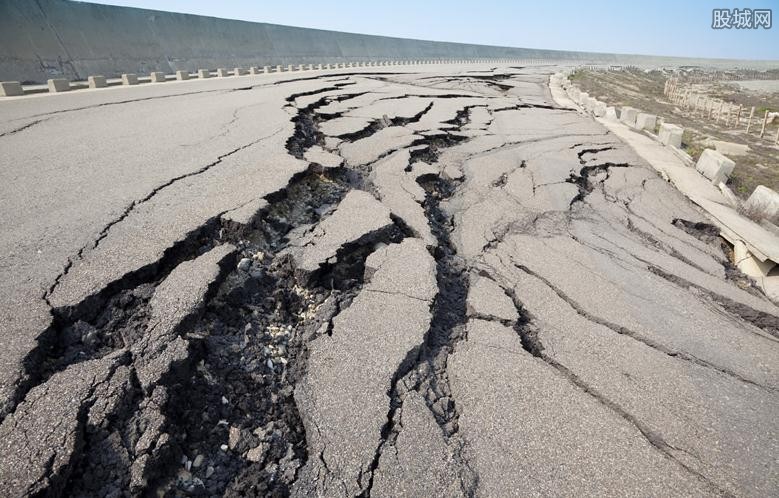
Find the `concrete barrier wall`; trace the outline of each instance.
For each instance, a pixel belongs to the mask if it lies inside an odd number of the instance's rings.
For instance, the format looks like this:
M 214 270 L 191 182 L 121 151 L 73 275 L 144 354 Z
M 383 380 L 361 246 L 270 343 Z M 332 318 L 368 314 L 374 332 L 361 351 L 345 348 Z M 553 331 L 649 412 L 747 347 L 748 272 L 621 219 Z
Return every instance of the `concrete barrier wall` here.
M 114 77 L 124 73 L 148 74 L 154 70 L 171 74 L 179 70 L 195 71 L 201 68 L 236 67 L 380 60 L 454 59 L 481 58 L 548 59 L 584 62 L 625 64 L 640 61 L 650 64 L 669 60 L 681 65 L 685 59 L 662 58 L 530 49 L 438 42 L 365 35 L 222 19 L 184 14 L 57 0 L 0 0 L 0 80 L 14 80 L 28 83 L 43 82 L 56 76 L 81 81 L 94 74 Z

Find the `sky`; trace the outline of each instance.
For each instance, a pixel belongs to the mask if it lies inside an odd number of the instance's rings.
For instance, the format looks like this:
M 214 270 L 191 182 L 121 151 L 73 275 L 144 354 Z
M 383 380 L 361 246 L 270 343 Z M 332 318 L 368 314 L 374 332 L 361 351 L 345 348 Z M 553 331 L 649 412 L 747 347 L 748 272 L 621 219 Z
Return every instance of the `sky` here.
M 328 1 L 300 0 L 253 1 L 244 0 L 92 0 L 98 3 L 180 12 L 226 18 L 350 32 L 431 40 L 531 48 L 618 53 L 697 57 L 779 60 L 779 21 L 774 20 L 772 29 L 712 29 L 712 8 L 772 9 L 774 15 L 779 15 L 779 0 L 747 1 L 662 0 L 622 1 L 603 0 L 586 2 L 551 0 L 522 1 L 518 0 L 414 0 L 332 0 Z

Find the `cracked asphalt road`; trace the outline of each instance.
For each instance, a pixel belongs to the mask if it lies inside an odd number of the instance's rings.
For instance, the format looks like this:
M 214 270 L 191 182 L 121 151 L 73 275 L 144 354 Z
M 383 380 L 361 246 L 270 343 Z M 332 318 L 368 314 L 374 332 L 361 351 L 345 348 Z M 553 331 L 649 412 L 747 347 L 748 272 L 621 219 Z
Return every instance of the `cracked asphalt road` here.
M 0 102 L 0 269 L 0 321 L 3 342 L 0 369 L 0 488 L 6 496 L 513 496 L 546 495 L 650 496 L 687 495 L 770 496 L 779 494 L 779 308 L 753 289 L 740 286 L 719 243 L 689 227 L 704 220 L 700 212 L 625 145 L 586 115 L 555 105 L 546 86 L 552 67 L 429 66 L 417 73 L 408 68 L 228 78 Z

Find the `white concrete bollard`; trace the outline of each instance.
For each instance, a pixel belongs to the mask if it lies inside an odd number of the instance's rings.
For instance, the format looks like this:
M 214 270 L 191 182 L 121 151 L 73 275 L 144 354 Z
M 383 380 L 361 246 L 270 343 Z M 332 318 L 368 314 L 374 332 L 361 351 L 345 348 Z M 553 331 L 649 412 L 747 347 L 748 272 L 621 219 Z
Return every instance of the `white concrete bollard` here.
M 62 78 L 58 78 L 54 79 L 49 79 L 47 82 L 49 92 L 54 93 L 69 91 L 70 89 L 70 84 L 69 80 Z
M 198 72 L 198 78 L 203 79 L 209 78 L 211 76 L 210 71 L 211 70 L 205 69 L 199 69 Z
M 589 95 L 584 98 L 584 102 L 583 104 L 585 109 L 589 111 L 593 110 L 595 99 L 589 96 Z
M 130 73 L 124 73 L 121 78 L 122 80 L 122 84 L 130 86 L 131 85 L 137 85 L 138 83 L 138 79 L 136 74 Z
M 166 77 L 164 72 L 151 72 L 150 74 L 150 78 L 151 82 L 156 83 L 161 83 L 166 81 Z
M 291 64 L 289 64 L 287 68 L 287 71 L 291 72 L 294 71 L 294 66 Z
M 646 130 L 650 131 L 654 133 L 655 127 L 656 127 L 657 117 L 656 115 L 645 113 L 638 113 L 636 119 L 636 123 L 635 127 L 639 130 Z
M 179 70 L 177 71 L 176 72 L 176 79 L 180 81 L 184 81 L 189 79 L 190 78 L 190 74 L 188 70 Z
M 0 83 L 0 96 L 18 96 L 23 95 L 23 89 L 21 85 L 18 81 L 5 81 Z
M 696 170 L 705 177 L 712 181 L 713 184 L 717 185 L 721 182 L 726 182 L 732 173 L 736 163 L 712 149 L 705 149 L 696 164 Z
M 227 69 L 225 68 L 218 68 L 217 71 L 217 77 L 225 77 L 229 76 L 229 73 Z
M 779 212 L 779 193 L 769 188 L 762 185 L 758 185 L 748 199 L 745 204 L 746 207 L 762 212 L 768 217 L 775 217 Z
M 607 106 L 605 102 L 599 101 L 596 100 L 594 106 L 592 113 L 597 117 L 602 117 L 606 115 L 607 110 Z
M 773 299 L 779 298 L 779 276 L 775 275 L 770 275 L 771 270 L 776 266 L 776 263 L 770 259 L 761 260 L 751 253 L 744 241 L 737 239 L 734 243 L 733 258 L 739 270 L 745 274 L 755 279 L 757 284 L 762 288 L 767 295 Z
M 263 66 L 263 72 L 266 74 L 270 73 L 270 67 L 268 65 L 264 65 L 266 66 Z
M 233 73 L 236 76 L 240 76 L 248 74 L 248 73 L 246 69 L 235 67 Z
M 628 106 L 621 107 L 620 116 L 620 121 L 621 121 L 629 126 L 634 127 L 636 123 L 636 119 L 638 112 L 636 109 Z
M 658 137 L 661 143 L 668 146 L 673 146 L 679 148 L 681 148 L 683 132 L 683 128 L 669 123 L 662 123 L 659 130 Z
M 262 74 L 260 73 L 262 72 L 259 67 L 253 66 L 251 66 L 249 70 L 249 73 L 252 75 Z
M 321 63 L 317 65 L 317 70 L 322 70 L 323 68 L 323 63 L 322 65 Z
M 107 86 L 107 82 L 105 77 L 101 75 L 94 75 L 88 77 L 88 82 L 89 88 L 102 88 Z
M 297 68 L 298 71 L 302 71 L 306 70 L 306 68 L 303 64 L 299 64 Z
M 283 69 L 281 65 L 277 65 L 276 68 L 275 72 L 279 73 L 282 72 Z

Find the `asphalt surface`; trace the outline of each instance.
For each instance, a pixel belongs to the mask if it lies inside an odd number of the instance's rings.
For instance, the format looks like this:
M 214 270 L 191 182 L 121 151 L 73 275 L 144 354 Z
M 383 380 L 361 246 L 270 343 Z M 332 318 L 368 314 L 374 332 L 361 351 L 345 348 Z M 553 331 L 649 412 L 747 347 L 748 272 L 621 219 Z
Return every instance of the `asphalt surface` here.
M 0 102 L 0 416 L 0 494 L 67 496 L 571 496 L 770 496 L 779 494 L 779 307 L 734 277 L 720 242 L 682 222 L 706 222 L 701 213 L 622 142 L 588 116 L 555 104 L 546 85 L 556 67 L 450 66 L 323 71 L 224 78 L 11 99 Z

